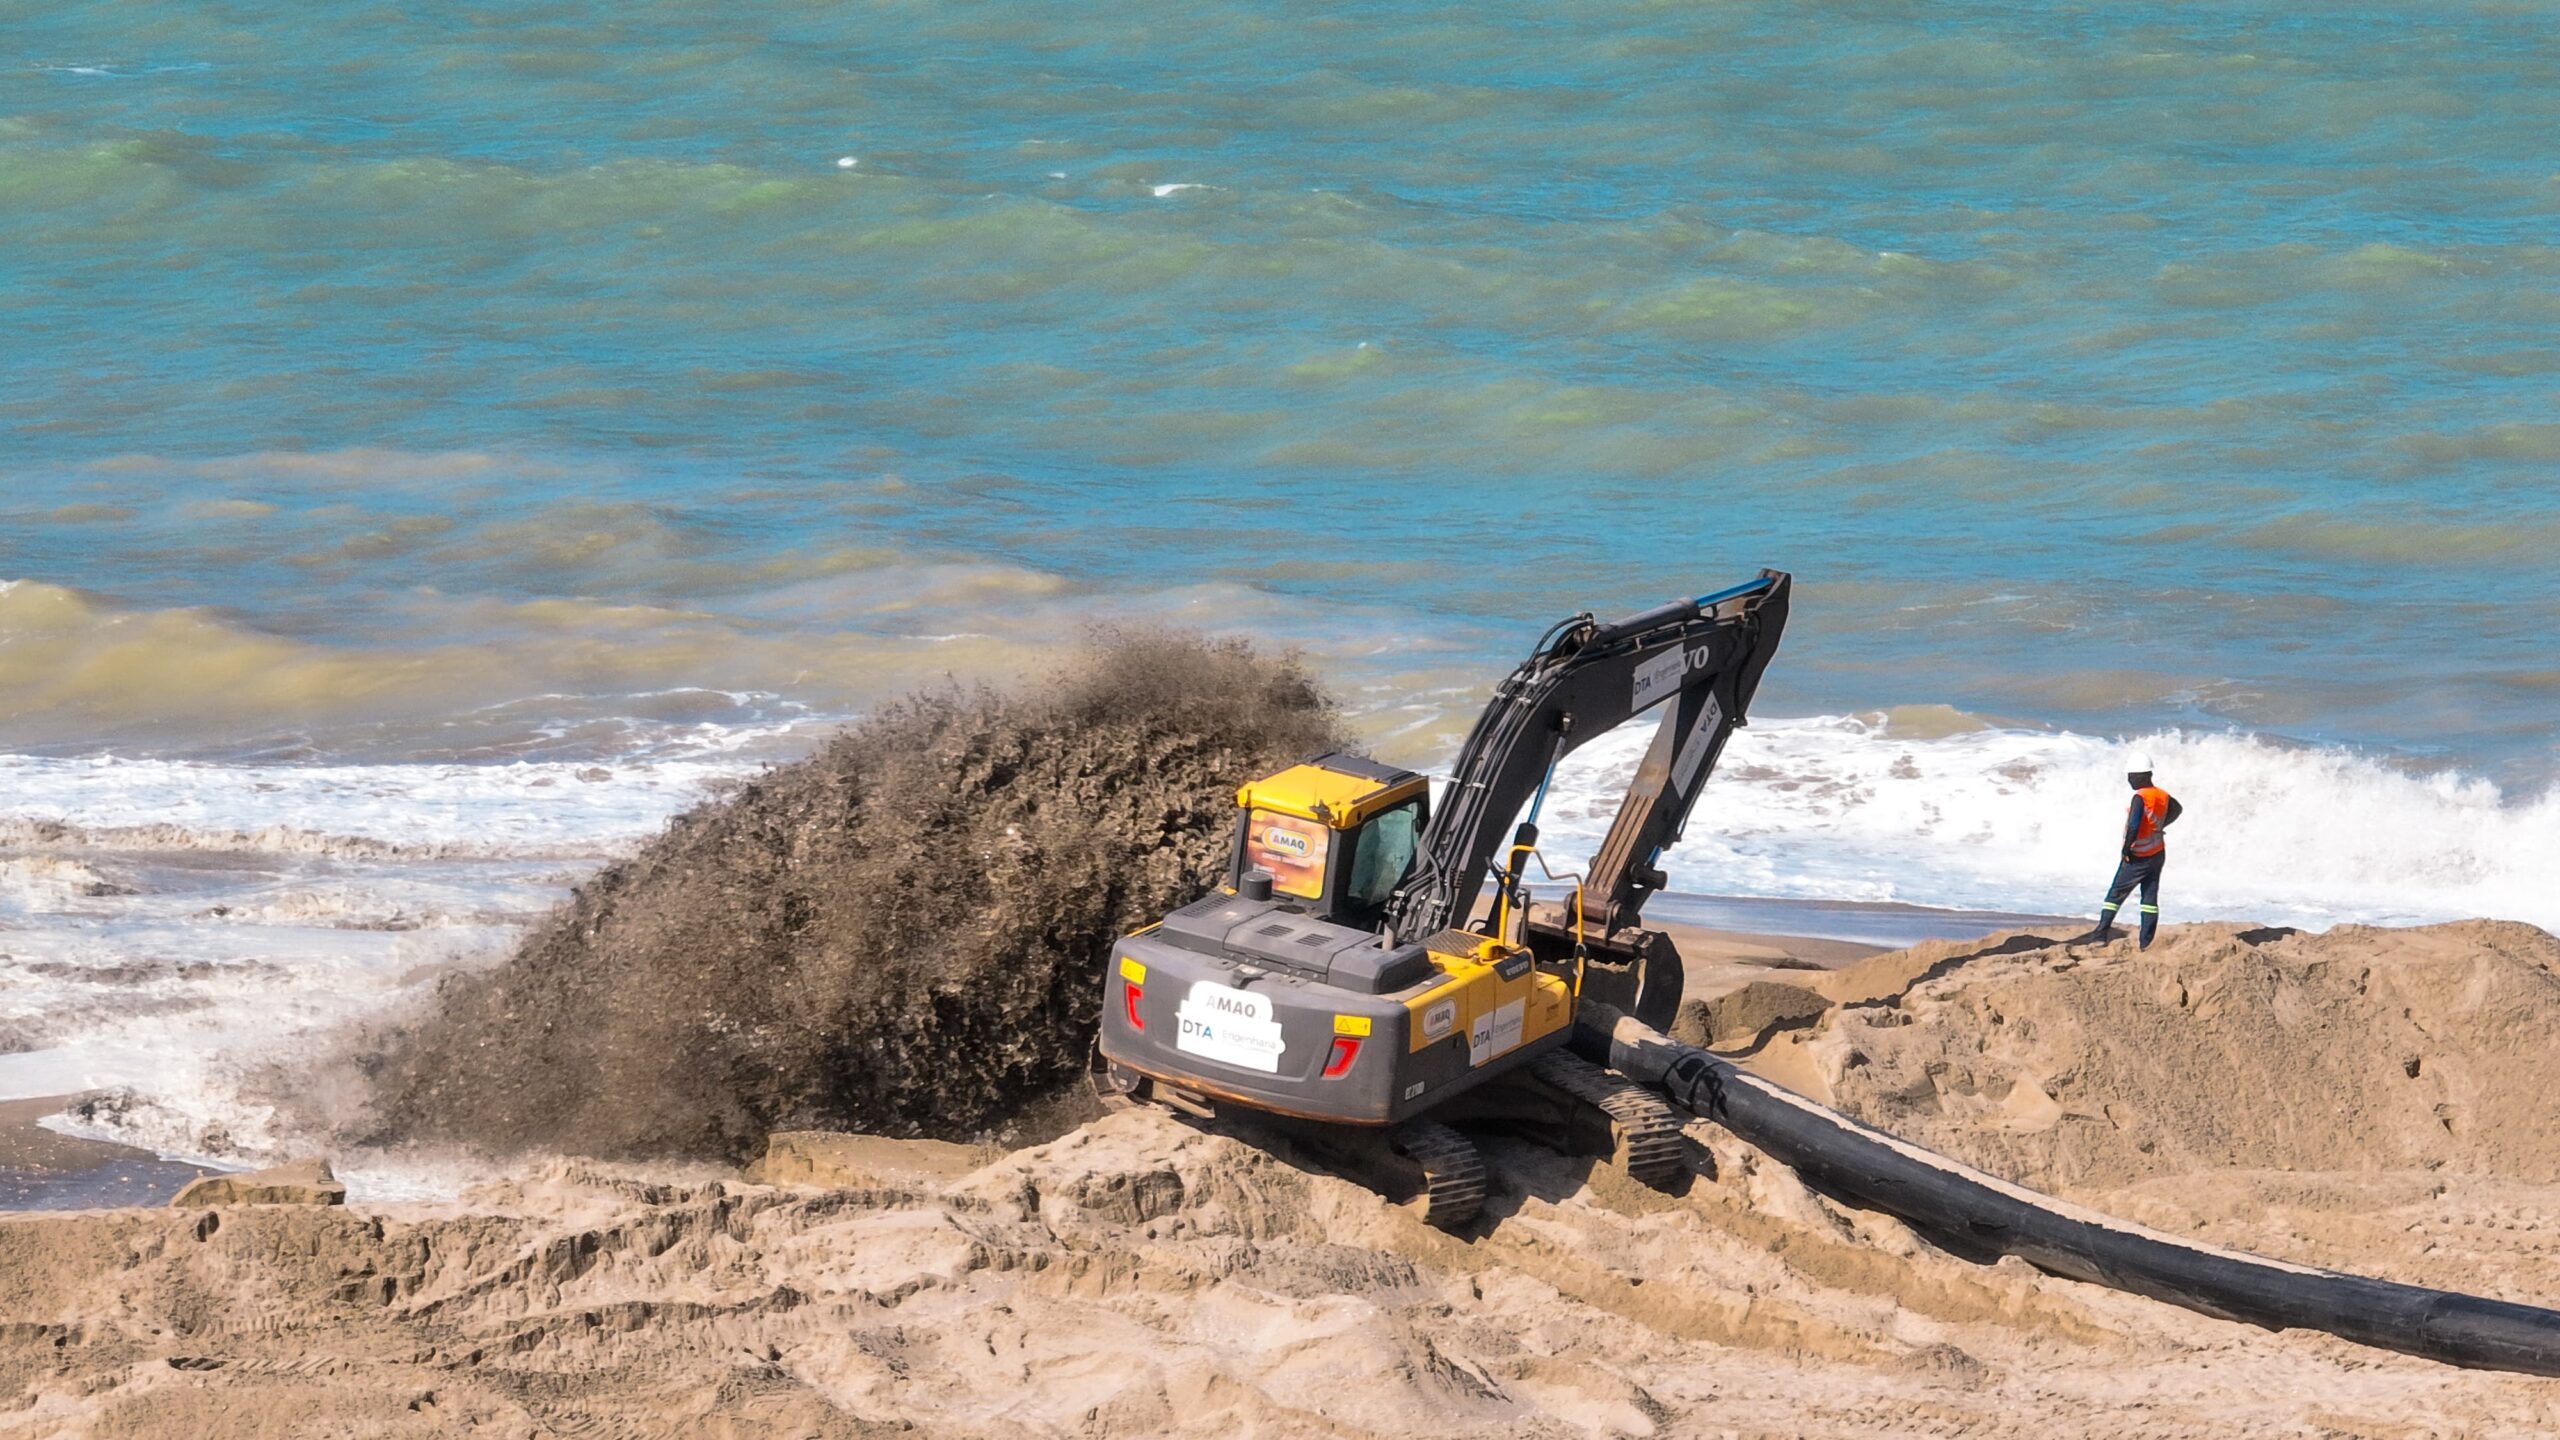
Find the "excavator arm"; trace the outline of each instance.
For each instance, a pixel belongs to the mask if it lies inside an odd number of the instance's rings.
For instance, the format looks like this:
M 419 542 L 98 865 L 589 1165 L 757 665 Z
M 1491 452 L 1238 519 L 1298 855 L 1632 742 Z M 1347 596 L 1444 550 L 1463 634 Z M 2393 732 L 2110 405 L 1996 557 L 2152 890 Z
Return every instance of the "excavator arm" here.
M 1663 710 L 1655 738 L 1606 839 L 1583 880 L 1582 923 L 1606 934 L 1636 927 L 1645 897 L 1664 884 L 1655 860 L 1679 835 L 1733 728 L 1745 723 L 1748 706 L 1784 629 L 1791 581 L 1784 572 L 1765 570 L 1750 583 L 1602 623 L 1585 613 L 1558 624 L 1500 686 L 1463 745 L 1408 879 L 1389 903 L 1389 936 L 1420 940 L 1448 928 L 1465 928 L 1485 879 L 1500 869 L 1505 833 L 1528 806 L 1530 821 L 1513 840 L 1514 847 L 1535 843 L 1534 819 L 1558 760 L 1650 709 Z

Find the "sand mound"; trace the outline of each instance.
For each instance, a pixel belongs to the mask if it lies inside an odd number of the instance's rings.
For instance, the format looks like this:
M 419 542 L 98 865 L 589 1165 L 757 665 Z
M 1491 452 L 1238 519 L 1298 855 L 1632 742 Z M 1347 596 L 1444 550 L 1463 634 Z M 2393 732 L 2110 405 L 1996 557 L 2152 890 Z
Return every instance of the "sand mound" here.
M 1894 998 L 1844 1005 L 1809 1040 L 1835 1103 L 1862 1119 L 2032 1185 L 2057 1189 L 2109 1187 L 2196 1169 L 2419 1170 L 2560 1182 L 2560 1097 L 2552 1089 L 2560 1024 L 2560 940 L 2530 926 L 2469 922 L 2408 930 L 2343 927 L 2321 936 L 2227 926 L 2182 926 L 2146 955 L 2125 944 L 2080 950 L 1992 944 L 1924 947 L 1827 977 L 1829 986 L 1850 995 L 1896 973 L 1920 977 Z
M 818 753 L 676 819 L 662 837 L 586 885 L 503 966 L 448 981 L 431 1016 L 367 1061 L 375 1097 L 367 1141 L 425 1140 L 603 1156 L 746 1156 L 771 1129 L 834 1128 L 959 1138 L 1003 1121 L 1080 1072 L 1095 1022 L 1101 967 L 1112 939 L 1199 892 L 1224 854 L 1236 785 L 1340 742 L 1331 706 L 1297 663 L 1189 636 L 1109 636 L 1051 680 L 1022 694 L 950 691 L 913 697 L 848 730 Z
M 2344 927 L 2316 936 L 2219 924 L 2171 928 L 2148 955 L 2125 943 L 2067 949 L 2030 935 L 1924 947 L 1875 958 L 1808 982 L 1841 1004 L 1811 1028 L 1776 1035 L 1744 1063 L 1873 1124 L 1993 1172 L 2155 1227 L 2282 1258 L 2546 1305 L 2560 1299 L 2560 939 L 2525 925 L 2467 922 L 2404 930 Z

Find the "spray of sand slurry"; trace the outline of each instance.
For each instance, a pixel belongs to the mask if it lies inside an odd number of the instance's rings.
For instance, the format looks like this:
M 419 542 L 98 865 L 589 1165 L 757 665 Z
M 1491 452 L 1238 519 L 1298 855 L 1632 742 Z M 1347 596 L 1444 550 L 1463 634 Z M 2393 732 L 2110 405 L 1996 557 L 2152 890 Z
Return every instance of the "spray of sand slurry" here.
M 375 1115 L 366 1139 L 456 1142 L 493 1151 L 745 1158 L 773 1128 L 822 1127 L 907 1135 L 965 1135 L 1006 1122 L 1080 1072 L 1093 1034 L 1102 966 L 1112 940 L 1200 893 L 1224 852 L 1238 783 L 1338 743 L 1333 707 L 1297 663 L 1178 633 L 1118 633 L 1021 693 L 956 689 L 913 696 L 841 734 L 816 754 L 678 818 L 657 841 L 584 886 L 502 966 L 449 980 L 430 1015 L 371 1059 Z
M 2031 1270 L 1957 1260 L 1888 1218 L 1842 1206 L 1704 1121 L 1691 1127 L 1700 1177 L 1676 1196 L 1636 1187 L 1602 1165 L 1497 1138 L 1487 1219 L 1454 1237 L 1259 1132 L 1142 1112 L 1110 1115 L 1027 1149 L 888 1138 L 745 1174 L 694 1161 L 545 1159 L 448 1204 L 114 1211 L 0 1222 L 0 1440 L 78 1435 L 635 1437 L 1078 1436 L 2427 1436 L 2560 1434 L 2560 1382 L 2457 1370 L 2308 1333 L 2267 1333 Z M 1080 1063 L 1100 945 L 1188 888 L 1219 846 L 1234 778 L 1331 741 L 1329 712 L 1299 674 L 1228 650 L 1160 639 L 1117 650 L 1031 695 L 921 700 L 685 825 L 590 888 L 510 964 L 466 983 L 380 1063 L 383 1128 L 491 1146 L 626 1156 L 741 1154 L 766 1125 L 833 1121 L 906 1135 L 986 1127 Z M 1775 966 L 1685 1018 L 1761 1071 L 1968 1162 L 2162 1228 L 2323 1265 L 2544 1304 L 2560 1299 L 2559 940 L 2523 926 L 2472 923 L 2406 931 L 2173 927 L 2150 954 L 2016 936 L 1880 956 L 1825 975 Z

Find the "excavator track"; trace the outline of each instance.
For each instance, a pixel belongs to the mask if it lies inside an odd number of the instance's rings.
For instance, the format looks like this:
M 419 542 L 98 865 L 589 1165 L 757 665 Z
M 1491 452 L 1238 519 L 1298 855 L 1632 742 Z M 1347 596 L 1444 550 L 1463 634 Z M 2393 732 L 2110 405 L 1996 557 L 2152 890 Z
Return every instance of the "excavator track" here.
M 1487 1190 L 1487 1176 L 1482 1157 L 1474 1143 L 1450 1126 L 1427 1120 L 1412 1120 L 1396 1128 L 1388 1137 L 1391 1148 L 1421 1167 L 1425 1178 L 1423 1220 L 1444 1230 L 1461 1226 L 1477 1217 Z
M 1540 1057 L 1530 1068 L 1535 1078 L 1606 1115 L 1613 1147 L 1611 1162 L 1641 1184 L 1659 1190 L 1672 1189 L 1690 1173 L 1683 1117 L 1658 1095 L 1628 1078 L 1567 1051 L 1557 1050 Z

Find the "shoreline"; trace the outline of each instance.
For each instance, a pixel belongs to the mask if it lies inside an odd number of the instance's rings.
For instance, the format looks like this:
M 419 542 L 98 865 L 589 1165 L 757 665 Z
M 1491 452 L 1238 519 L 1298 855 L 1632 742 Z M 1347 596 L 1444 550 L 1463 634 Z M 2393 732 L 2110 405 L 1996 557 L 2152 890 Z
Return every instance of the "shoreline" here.
M 89 1210 L 162 1205 L 190 1180 L 211 1172 L 208 1168 L 164 1159 L 139 1147 L 56 1132 L 39 1123 L 84 1098 L 79 1093 L 0 1101 L 0 1212 Z
M 2087 918 L 2030 911 L 1935 907 L 1895 901 L 1860 901 L 1713 895 L 1666 891 L 1650 897 L 1645 912 L 1650 928 L 1716 934 L 1756 935 L 1793 942 L 1857 944 L 1876 951 L 1906 948 L 1930 941 L 1972 940 L 2003 931 L 2086 924 Z

